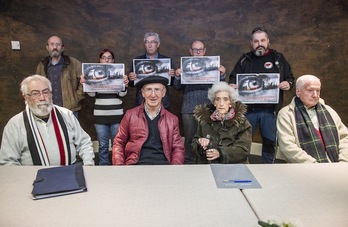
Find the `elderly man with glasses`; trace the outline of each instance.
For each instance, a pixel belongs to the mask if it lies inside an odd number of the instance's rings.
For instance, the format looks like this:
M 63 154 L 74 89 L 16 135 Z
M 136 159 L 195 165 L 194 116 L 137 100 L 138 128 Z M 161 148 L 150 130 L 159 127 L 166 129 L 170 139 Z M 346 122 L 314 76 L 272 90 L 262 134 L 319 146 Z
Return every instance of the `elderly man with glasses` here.
M 139 81 L 136 86 L 141 92 L 144 100 L 141 105 L 127 111 L 120 124 L 118 132 L 114 140 L 112 151 L 112 159 L 113 165 L 155 165 L 178 164 L 183 164 L 184 160 L 184 148 L 180 133 L 178 118 L 163 107 L 162 100 L 166 93 L 166 86 L 168 83 L 168 79 L 164 77 L 155 75 L 156 76 L 149 76 Z
M 144 44 L 145 54 L 136 57 L 133 59 L 170 59 L 170 58 L 164 55 L 163 55 L 159 52 L 160 42 L 160 38 L 158 34 L 159 33 L 151 32 L 147 32 L 144 36 Z M 133 63 L 131 63 L 130 72 L 128 76 L 129 80 L 129 86 L 134 87 L 135 85 L 134 81 L 136 80 L 137 76 L 134 71 Z M 135 102 L 135 106 L 139 106 L 143 102 L 143 98 L 140 89 L 137 88 Z M 163 99 L 164 108 L 169 109 L 170 105 L 170 99 L 169 92 L 167 92 Z M 173 78 L 175 73 L 173 63 L 171 60 L 171 68 L 169 71 L 169 75 Z M 166 88 L 168 89 L 168 87 L 166 84 Z M 171 85 L 171 80 L 169 84 Z
M 290 66 L 283 55 L 275 50 L 269 48 L 270 42 L 267 30 L 262 27 L 257 27 L 252 30 L 250 43 L 251 51 L 242 55 L 235 65 L 233 70 L 230 75 L 229 83 L 231 83 L 231 86 L 237 89 L 239 88 L 239 92 L 246 90 L 244 85 L 242 89 L 242 84 L 237 84 L 237 74 L 253 74 L 257 75 L 262 74 L 271 74 L 275 75 L 279 74 L 279 81 L 275 81 L 272 85 L 277 84 L 278 97 L 274 97 L 279 101 L 277 103 L 273 102 L 257 102 L 257 99 L 255 98 L 255 103 L 249 102 L 246 116 L 252 126 L 252 131 L 254 134 L 258 125 L 259 127 L 262 138 L 262 159 L 263 163 L 273 163 L 275 159 L 276 133 L 276 119 L 277 113 L 282 106 L 283 98 L 283 91 L 288 91 L 292 89 L 294 80 L 293 74 Z M 268 81 L 266 79 L 262 81 L 259 80 L 264 77 L 259 77 L 254 80 L 250 80 L 247 84 L 250 88 L 248 92 L 244 92 L 250 97 L 259 97 L 267 91 L 266 85 Z
M 21 84 L 21 91 L 26 104 L 25 110 L 11 118 L 4 129 L 0 151 L 0 165 L 41 165 L 46 166 L 69 165 L 75 163 L 81 159 L 84 165 L 94 165 L 94 156 L 92 144 L 90 136 L 83 130 L 78 121 L 71 111 L 63 107 L 53 105 L 52 98 L 52 87 L 50 81 L 45 77 L 38 75 L 33 75 L 24 79 Z

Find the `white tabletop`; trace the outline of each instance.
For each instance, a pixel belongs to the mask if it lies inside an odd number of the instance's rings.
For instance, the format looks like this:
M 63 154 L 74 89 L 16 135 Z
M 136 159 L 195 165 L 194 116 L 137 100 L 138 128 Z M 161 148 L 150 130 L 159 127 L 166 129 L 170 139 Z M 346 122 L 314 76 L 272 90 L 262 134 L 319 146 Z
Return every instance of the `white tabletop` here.
M 0 226 L 102 226 L 209 226 L 258 226 L 256 217 L 240 190 L 236 189 L 218 189 L 216 185 L 209 165 L 181 165 L 177 166 L 90 166 L 84 167 L 88 192 L 33 201 L 31 197 L 32 183 L 35 178 L 37 169 L 43 167 L 0 167 Z
M 298 227 L 305 226 L 305 227 L 312 226 L 344 227 L 348 226 L 348 164 L 332 163 L 330 164 L 284 164 L 262 165 L 247 165 L 263 188 L 261 189 L 244 189 L 243 192 L 257 215 L 262 221 L 274 220 L 278 223 L 284 222 L 290 222 Z

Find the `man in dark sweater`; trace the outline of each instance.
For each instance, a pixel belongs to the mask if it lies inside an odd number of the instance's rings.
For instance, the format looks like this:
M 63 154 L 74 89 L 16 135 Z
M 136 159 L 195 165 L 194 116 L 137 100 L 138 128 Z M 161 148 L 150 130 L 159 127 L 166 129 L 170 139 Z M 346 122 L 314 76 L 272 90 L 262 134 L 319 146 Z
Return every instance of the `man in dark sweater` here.
M 144 100 L 142 104 L 134 108 L 127 111 L 120 124 L 119 130 L 114 140 L 113 146 L 112 157 L 113 165 L 154 164 L 160 165 L 165 164 L 184 164 L 184 146 L 181 137 L 179 127 L 179 122 L 178 118 L 163 107 L 162 99 L 165 95 L 168 82 L 167 78 L 160 76 L 148 76 L 136 83 L 136 87 L 140 90 Z
M 251 47 L 251 51 L 242 55 L 235 65 L 233 70 L 230 75 L 229 83 L 231 83 L 231 86 L 238 89 L 238 85 L 236 84 L 237 74 L 250 73 L 279 73 L 279 95 L 277 104 L 269 103 L 257 103 L 248 105 L 246 116 L 252 126 L 252 131 L 254 134 L 258 125 L 262 136 L 262 159 L 264 163 L 273 163 L 275 159 L 276 131 L 276 119 L 277 113 L 282 106 L 283 95 L 283 91 L 289 91 L 293 87 L 294 77 L 290 66 L 282 54 L 272 49 L 269 49 L 270 43 L 267 30 L 261 27 L 257 27 L 253 29 L 250 42 Z M 260 95 L 255 92 L 255 96 Z M 257 85 L 253 84 L 251 85 L 255 86 Z

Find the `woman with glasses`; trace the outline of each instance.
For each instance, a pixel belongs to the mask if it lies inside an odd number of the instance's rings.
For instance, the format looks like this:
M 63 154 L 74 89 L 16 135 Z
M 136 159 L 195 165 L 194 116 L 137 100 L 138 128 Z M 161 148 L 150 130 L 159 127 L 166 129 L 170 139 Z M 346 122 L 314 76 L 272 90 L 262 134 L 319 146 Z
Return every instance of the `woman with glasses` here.
M 208 98 L 212 104 L 197 105 L 195 109 L 194 114 L 198 122 L 198 126 L 197 131 L 193 139 L 192 146 L 193 150 L 198 157 L 198 164 L 209 163 L 248 163 L 248 156 L 250 152 L 252 138 L 251 134 L 252 130 L 250 124 L 244 115 L 247 106 L 238 101 L 238 92 L 225 82 L 217 82 L 208 90 Z
M 125 90 L 118 92 L 88 92 L 87 94 L 92 97 L 95 97 L 94 113 L 94 123 L 98 140 L 99 146 L 98 153 L 99 161 L 99 165 L 110 165 L 109 156 L 109 140 L 113 141 L 118 131 L 119 125 L 122 119 L 124 113 L 123 108 L 123 103 L 120 98 L 124 97 L 128 93 L 125 85 Z M 115 63 L 115 58 L 114 54 L 111 50 L 107 49 L 103 49 L 99 55 L 99 63 Z M 129 82 L 127 76 L 124 76 L 124 83 L 126 86 Z M 84 81 L 82 76 L 81 83 L 85 82 Z

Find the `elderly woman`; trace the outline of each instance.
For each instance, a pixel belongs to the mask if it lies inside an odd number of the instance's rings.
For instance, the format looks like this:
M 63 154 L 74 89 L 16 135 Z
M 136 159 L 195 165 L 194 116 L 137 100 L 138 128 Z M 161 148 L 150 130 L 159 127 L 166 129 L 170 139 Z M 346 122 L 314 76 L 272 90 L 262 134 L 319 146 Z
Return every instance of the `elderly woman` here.
M 198 121 L 198 128 L 193 140 L 192 147 L 198 158 L 196 162 L 200 164 L 205 163 L 248 163 L 248 156 L 250 152 L 252 137 L 252 129 L 250 124 L 244 115 L 247 106 L 238 101 L 238 95 L 237 91 L 225 82 L 219 82 L 214 84 L 208 92 L 208 99 L 213 103 L 208 105 L 200 105 L 195 107 L 194 115 Z

